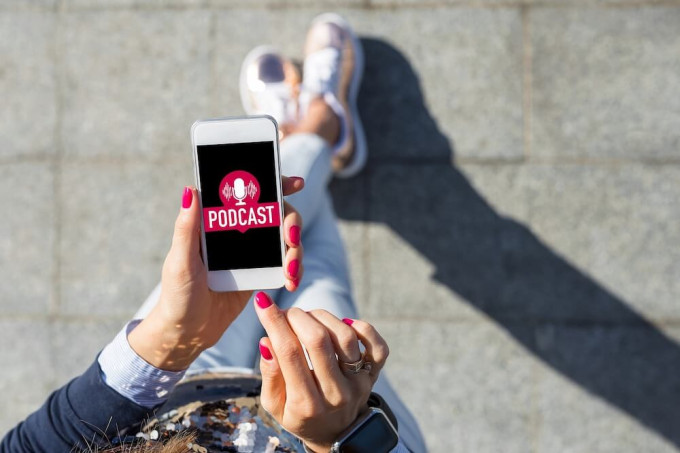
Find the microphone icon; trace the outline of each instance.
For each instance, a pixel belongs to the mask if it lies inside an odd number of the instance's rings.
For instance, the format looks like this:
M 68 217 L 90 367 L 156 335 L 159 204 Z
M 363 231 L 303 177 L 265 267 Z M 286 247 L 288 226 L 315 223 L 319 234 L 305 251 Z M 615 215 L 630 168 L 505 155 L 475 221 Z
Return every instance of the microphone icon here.
M 238 200 L 236 204 L 238 206 L 245 205 L 245 202 L 243 201 L 247 195 L 244 182 L 242 178 L 235 178 L 234 183 L 233 196 Z

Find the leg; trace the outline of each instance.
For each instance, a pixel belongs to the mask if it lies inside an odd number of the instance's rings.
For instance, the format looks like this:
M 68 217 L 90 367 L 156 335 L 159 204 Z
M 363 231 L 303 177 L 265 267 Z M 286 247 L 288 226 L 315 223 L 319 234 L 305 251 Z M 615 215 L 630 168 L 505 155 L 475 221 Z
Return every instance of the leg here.
M 341 318 L 357 318 L 358 316 L 351 289 L 347 262 L 342 240 L 340 236 L 330 196 L 325 188 L 321 206 L 317 213 L 313 227 L 307 228 L 303 240 L 305 251 L 305 275 L 298 290 L 293 294 L 281 289 L 274 297 L 281 308 L 289 308 L 293 306 L 306 310 L 322 308 Z M 398 420 L 400 437 L 412 452 L 426 452 L 424 440 L 415 419 L 393 388 L 383 370 L 373 390 L 380 394 L 390 406 Z
M 305 248 L 305 274 L 297 291 L 292 293 L 280 289 L 276 296 L 277 303 L 283 310 L 293 306 L 306 310 L 321 308 L 325 309 L 341 319 L 345 317 L 354 318 L 358 316 L 352 295 L 347 261 L 343 243 L 339 231 L 330 196 L 324 187 L 322 194 L 320 208 L 316 214 L 314 223 L 305 229 L 303 236 L 303 244 Z
M 302 134 L 309 133 L 318 135 L 331 145 L 338 140 L 340 132 L 340 121 L 337 115 L 321 97 L 315 97 L 310 101 L 307 113 L 298 125 L 294 128 L 293 133 Z

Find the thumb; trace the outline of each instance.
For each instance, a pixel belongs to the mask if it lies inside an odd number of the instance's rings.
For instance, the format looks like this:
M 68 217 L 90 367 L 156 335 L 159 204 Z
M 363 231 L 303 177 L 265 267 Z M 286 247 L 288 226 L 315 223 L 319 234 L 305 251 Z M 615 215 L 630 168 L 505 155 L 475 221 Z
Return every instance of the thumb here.
M 261 401 L 263 408 L 272 415 L 275 419 L 281 423 L 286 400 L 286 395 L 285 382 L 277 360 L 273 353 L 273 349 L 269 338 L 265 337 L 259 341 L 259 347 L 261 355 L 260 366 L 260 370 L 262 378 Z
M 172 252 L 178 254 L 177 256 L 183 259 L 190 263 L 198 254 L 200 249 L 199 239 L 200 221 L 200 212 L 198 200 L 198 193 L 195 187 L 186 186 L 183 192 L 180 212 L 176 220 L 172 243 Z

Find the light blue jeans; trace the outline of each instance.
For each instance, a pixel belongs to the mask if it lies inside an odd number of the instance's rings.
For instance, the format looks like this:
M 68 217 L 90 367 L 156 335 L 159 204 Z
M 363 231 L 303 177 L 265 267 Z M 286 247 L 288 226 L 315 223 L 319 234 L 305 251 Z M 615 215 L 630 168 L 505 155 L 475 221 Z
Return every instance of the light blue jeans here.
M 279 307 L 285 309 L 295 306 L 305 310 L 323 308 L 339 318 L 358 318 L 356 307 L 353 300 L 346 256 L 327 186 L 332 176 L 330 147 L 321 137 L 311 134 L 296 134 L 288 137 L 281 144 L 281 170 L 284 175 L 304 177 L 306 187 L 300 192 L 287 198 L 288 202 L 296 208 L 303 219 L 302 240 L 304 247 L 304 274 L 297 292 L 291 293 L 283 289 L 269 292 Z M 259 357 L 258 342 L 265 333 L 256 315 L 251 301 L 214 347 L 203 352 L 191 366 L 189 374 L 208 369 L 227 368 L 250 372 L 257 368 Z M 390 385 L 383 371 L 374 388 L 387 402 L 398 419 L 400 438 L 413 453 L 426 452 L 424 439 L 414 418 Z M 143 318 L 157 302 L 160 291 L 160 284 L 149 297 L 134 318 Z

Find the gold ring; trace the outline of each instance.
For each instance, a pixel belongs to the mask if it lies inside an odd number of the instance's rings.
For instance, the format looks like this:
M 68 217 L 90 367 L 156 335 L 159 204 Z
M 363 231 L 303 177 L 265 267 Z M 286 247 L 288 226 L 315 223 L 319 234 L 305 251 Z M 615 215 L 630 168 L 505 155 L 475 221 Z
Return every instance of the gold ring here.
M 365 352 L 361 352 L 361 357 L 358 361 L 349 363 L 347 362 L 340 362 L 341 365 L 344 371 L 348 372 L 352 374 L 358 374 L 362 371 L 370 372 L 372 368 L 372 362 L 366 360 Z
M 339 362 L 342 366 L 343 370 L 349 372 L 353 374 L 357 374 L 364 368 L 365 362 L 365 352 L 362 352 L 359 360 L 355 362 L 347 363 L 349 362 Z

